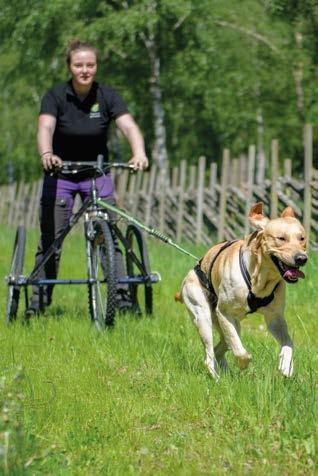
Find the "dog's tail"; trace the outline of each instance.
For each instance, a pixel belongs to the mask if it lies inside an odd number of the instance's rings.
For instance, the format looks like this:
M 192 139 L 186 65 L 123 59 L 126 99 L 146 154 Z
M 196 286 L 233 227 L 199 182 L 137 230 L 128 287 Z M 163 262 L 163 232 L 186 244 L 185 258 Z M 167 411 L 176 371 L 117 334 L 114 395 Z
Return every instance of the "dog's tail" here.
M 181 303 L 183 303 L 182 294 L 179 292 L 177 292 L 174 297 L 174 298 L 176 302 L 179 301 Z

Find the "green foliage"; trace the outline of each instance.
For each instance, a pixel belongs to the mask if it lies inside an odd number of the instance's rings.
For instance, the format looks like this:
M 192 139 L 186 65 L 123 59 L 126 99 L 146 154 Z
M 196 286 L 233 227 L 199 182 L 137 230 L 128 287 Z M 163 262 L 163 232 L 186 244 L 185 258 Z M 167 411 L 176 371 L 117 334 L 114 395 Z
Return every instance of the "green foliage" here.
M 116 87 L 128 102 L 130 109 L 144 132 L 150 156 L 154 135 L 150 52 L 146 42 L 153 38 L 161 64 L 161 81 L 170 161 L 173 165 L 185 158 L 195 163 L 199 155 L 206 155 L 209 160 L 220 160 L 222 147 L 230 147 L 234 156 L 246 151 L 249 143 L 258 143 L 257 128 L 257 114 L 261 111 L 264 123 L 264 145 L 268 154 L 271 138 L 280 138 L 282 155 L 293 158 L 295 167 L 300 167 L 302 159 L 302 128 L 305 120 L 316 124 L 318 115 L 316 78 L 318 61 L 317 8 L 315 1 L 293 2 L 278 0 L 247 0 L 243 2 L 214 0 L 172 0 L 82 1 L 58 0 L 54 2 L 39 0 L 7 2 L 0 0 L 0 35 L 2 42 L 0 60 L 3 67 L 0 82 L 2 107 L 0 113 L 3 130 L 0 140 L 0 160 L 4 165 L 13 160 L 17 176 L 26 175 L 30 178 L 40 173 L 35 144 L 35 132 L 40 100 L 44 92 L 54 84 L 67 78 L 68 74 L 64 63 L 64 53 L 69 40 L 79 36 L 98 46 L 100 57 L 98 79 Z M 302 69 L 303 109 L 298 108 L 294 74 L 297 67 Z M 295 35 L 298 30 L 303 36 L 302 48 L 297 47 Z M 0 182 L 6 179 L 6 166 L 0 169 Z
M 1 334 L 0 399 L 2 414 L 0 421 L 0 444 L 4 444 L 4 431 L 10 431 L 6 468 L 0 445 L 0 473 L 35 475 L 87 475 L 106 474 L 117 475 L 136 474 L 177 475 L 216 474 L 317 474 L 317 426 L 318 410 L 317 387 L 317 353 L 313 352 L 317 334 L 317 290 L 315 273 L 318 263 L 317 254 L 312 254 L 305 270 L 306 280 L 288 288 L 286 315 L 290 331 L 295 341 L 295 378 L 284 380 L 278 372 L 278 346 L 264 329 L 264 321 L 257 315 L 250 315 L 242 324 L 242 340 L 253 356 L 249 369 L 241 373 L 235 366 L 234 359 L 229 356 L 232 374 L 223 375 L 218 385 L 210 379 L 204 366 L 203 350 L 198 335 L 183 306 L 174 302 L 173 297 L 193 262 L 170 247 L 152 240 L 149 244 L 152 269 L 161 272 L 162 282 L 154 286 L 155 313 L 152 318 L 120 317 L 112 331 L 99 334 L 89 324 L 86 291 L 82 286 L 61 286 L 56 288 L 53 303 L 45 317 L 34 320 L 29 327 L 21 326 L 21 313 L 17 323 L 8 328 L 2 318 L 0 325 Z M 84 246 L 80 236 L 76 233 L 66 239 L 61 264 L 61 277 L 85 277 Z M 9 271 L 13 231 L 8 229 L 0 234 L 0 276 Z M 28 232 L 25 273 L 30 271 L 33 264 L 37 235 Z M 4 316 L 6 287 L 0 286 L 0 307 Z M 201 255 L 204 250 L 191 248 L 193 253 Z

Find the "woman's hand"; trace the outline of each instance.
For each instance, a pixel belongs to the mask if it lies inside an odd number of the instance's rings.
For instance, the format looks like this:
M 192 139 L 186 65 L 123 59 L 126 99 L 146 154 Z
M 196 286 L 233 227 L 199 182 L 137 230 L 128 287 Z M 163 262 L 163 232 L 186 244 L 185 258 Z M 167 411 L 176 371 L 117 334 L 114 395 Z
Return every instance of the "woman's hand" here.
M 50 152 L 46 152 L 48 153 L 44 153 L 41 157 L 42 163 L 42 165 L 45 171 L 49 171 L 53 169 L 59 169 L 62 167 L 63 163 L 61 159 L 56 155 Z
M 149 165 L 148 158 L 144 155 L 135 155 L 130 159 L 129 164 L 131 164 L 134 168 L 134 170 L 145 170 L 148 166 Z

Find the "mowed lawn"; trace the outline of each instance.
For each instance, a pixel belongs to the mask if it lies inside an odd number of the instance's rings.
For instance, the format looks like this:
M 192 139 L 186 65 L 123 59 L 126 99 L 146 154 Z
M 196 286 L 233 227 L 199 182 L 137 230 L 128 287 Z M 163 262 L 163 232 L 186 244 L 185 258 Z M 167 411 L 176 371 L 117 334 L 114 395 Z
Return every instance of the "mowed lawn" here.
M 5 323 L 6 286 L 3 279 L 9 269 L 15 231 L 2 227 L 0 235 L 0 318 L 1 360 L 0 401 L 2 409 L 0 420 L 0 474 L 53 475 L 204 475 L 234 474 L 277 475 L 317 475 L 318 368 L 318 294 L 316 272 L 318 265 L 317 253 L 311 253 L 309 262 L 305 269 L 306 279 L 288 288 L 286 315 L 295 344 L 295 376 L 288 380 L 281 377 L 277 370 L 279 347 L 266 330 L 261 315 L 250 315 L 242 324 L 242 339 L 253 360 L 248 370 L 240 372 L 230 355 L 232 374 L 223 376 L 217 385 L 210 379 L 203 364 L 203 350 L 197 334 L 183 306 L 174 302 L 173 297 L 187 271 L 195 262 L 170 247 L 153 240 L 149 243 L 152 269 L 161 272 L 162 282 L 154 286 L 154 314 L 152 318 L 127 316 L 118 318 L 113 331 L 98 333 L 91 327 L 88 316 L 87 294 L 85 286 L 61 286 L 56 289 L 54 302 L 46 316 L 35 320 L 28 327 L 21 325 L 21 315 L 16 324 L 8 328 Z M 85 277 L 84 245 L 81 234 L 73 234 L 64 244 L 61 277 Z M 25 272 L 32 268 L 37 237 L 37 232 L 28 232 Z M 192 252 L 200 255 L 204 250 L 189 247 Z

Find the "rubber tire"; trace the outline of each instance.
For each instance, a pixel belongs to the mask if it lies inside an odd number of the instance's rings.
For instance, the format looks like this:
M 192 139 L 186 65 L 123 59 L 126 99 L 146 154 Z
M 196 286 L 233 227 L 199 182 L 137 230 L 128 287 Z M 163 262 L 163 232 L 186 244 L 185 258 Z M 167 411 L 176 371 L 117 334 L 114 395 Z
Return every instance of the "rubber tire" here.
M 147 275 L 150 275 L 150 264 L 147 246 L 141 231 L 137 226 L 131 224 L 127 226 L 126 234 L 126 238 L 129 243 L 130 248 L 132 249 L 136 256 L 141 262 Z M 144 284 L 144 309 L 146 314 L 151 315 L 153 311 L 153 296 L 152 283 L 150 282 Z M 130 296 L 133 306 L 133 311 L 140 314 L 142 310 L 138 298 L 138 286 L 142 286 L 139 284 L 128 284 Z M 126 251 L 126 264 L 128 277 L 132 277 L 141 274 L 139 269 Z
M 26 231 L 24 226 L 18 226 L 16 233 L 11 263 L 10 276 L 15 278 L 20 276 L 23 272 L 24 259 L 25 253 L 26 235 Z M 8 324 L 15 320 L 17 315 L 21 286 L 8 285 L 7 301 L 6 310 L 6 320 Z
M 89 309 L 91 318 L 93 323 L 98 330 L 103 330 L 105 326 L 109 327 L 114 325 L 115 314 L 116 310 L 116 288 L 117 283 L 115 261 L 115 252 L 114 245 L 109 225 L 104 221 L 95 221 L 93 225 L 95 233 L 95 237 L 92 241 L 87 238 L 87 243 L 90 248 L 90 252 L 88 258 L 88 277 L 94 279 L 99 276 L 107 281 L 104 283 L 98 283 L 88 284 Z

